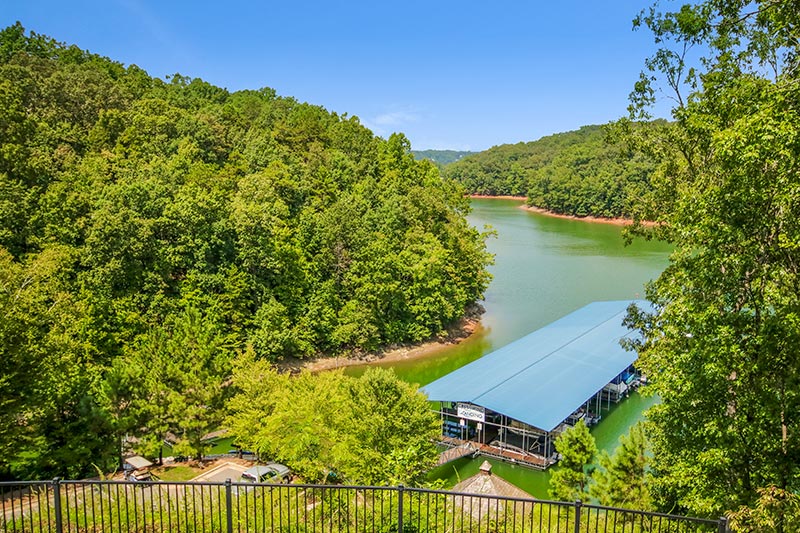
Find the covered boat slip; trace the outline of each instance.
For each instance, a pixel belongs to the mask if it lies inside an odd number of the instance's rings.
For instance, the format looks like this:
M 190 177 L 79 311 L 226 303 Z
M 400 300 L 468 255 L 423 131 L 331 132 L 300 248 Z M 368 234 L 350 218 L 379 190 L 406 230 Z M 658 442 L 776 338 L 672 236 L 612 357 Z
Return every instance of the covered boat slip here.
M 602 407 L 618 401 L 627 394 L 629 388 L 639 384 L 632 366 L 638 355 L 622 347 L 621 340 L 637 335 L 622 324 L 631 303 L 648 308 L 648 302 L 627 300 L 592 303 L 421 388 L 432 402 L 438 402 L 443 431 L 442 442 L 451 447 L 471 441 L 478 453 L 529 465 L 538 468 L 546 468 L 557 460 L 552 440 L 565 429 L 582 418 L 590 425 L 598 420 Z

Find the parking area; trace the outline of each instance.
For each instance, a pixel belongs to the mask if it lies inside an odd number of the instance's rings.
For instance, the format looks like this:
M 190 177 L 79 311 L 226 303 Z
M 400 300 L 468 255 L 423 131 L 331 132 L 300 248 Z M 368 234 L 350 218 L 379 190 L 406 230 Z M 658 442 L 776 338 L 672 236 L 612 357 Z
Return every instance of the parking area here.
M 229 479 L 235 482 L 239 481 L 241 474 L 249 467 L 233 462 L 225 462 L 207 471 L 192 479 L 192 481 L 223 482 Z

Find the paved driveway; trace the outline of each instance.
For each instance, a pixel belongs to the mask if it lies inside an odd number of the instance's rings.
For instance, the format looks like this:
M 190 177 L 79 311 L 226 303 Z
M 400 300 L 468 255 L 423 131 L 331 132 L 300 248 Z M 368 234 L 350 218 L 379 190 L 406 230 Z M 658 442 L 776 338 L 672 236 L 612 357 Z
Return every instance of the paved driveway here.
M 239 482 L 242 473 L 247 470 L 248 467 L 232 462 L 225 462 L 198 476 L 191 480 L 195 481 L 223 482 L 230 478 L 234 482 Z

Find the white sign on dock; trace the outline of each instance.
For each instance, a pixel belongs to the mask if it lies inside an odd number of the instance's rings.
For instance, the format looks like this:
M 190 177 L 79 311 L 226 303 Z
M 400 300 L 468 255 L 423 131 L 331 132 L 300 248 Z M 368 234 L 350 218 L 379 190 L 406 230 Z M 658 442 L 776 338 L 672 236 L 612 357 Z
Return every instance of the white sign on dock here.
M 481 407 L 463 403 L 457 403 L 457 414 L 459 418 L 463 418 L 480 422 L 485 422 L 485 409 Z

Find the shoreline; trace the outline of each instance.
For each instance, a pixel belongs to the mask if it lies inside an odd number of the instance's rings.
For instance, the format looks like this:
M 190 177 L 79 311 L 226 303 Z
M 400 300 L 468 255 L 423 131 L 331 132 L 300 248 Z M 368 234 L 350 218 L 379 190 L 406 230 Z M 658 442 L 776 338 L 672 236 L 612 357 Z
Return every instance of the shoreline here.
M 474 308 L 468 310 L 467 315 L 448 328 L 442 336 L 428 340 L 418 344 L 390 345 L 377 352 L 355 353 L 350 356 L 317 357 L 306 359 L 289 358 L 276 363 L 276 367 L 282 371 L 296 373 L 306 370 L 314 373 L 323 371 L 332 370 L 353 366 L 369 365 L 377 363 L 388 363 L 412 359 L 419 359 L 436 354 L 440 351 L 464 341 L 481 329 L 481 322 L 480 317 L 485 310 L 480 304 L 475 304 Z
M 591 216 L 586 216 L 582 217 L 574 215 L 560 214 L 540 207 L 530 206 L 526 204 L 518 206 L 521 209 L 537 213 L 546 216 L 557 218 L 593 223 L 607 224 L 619 226 L 630 226 L 634 224 L 633 219 L 621 218 L 611 218 Z M 517 196 L 497 195 L 499 196 L 471 194 L 469 198 L 480 199 L 516 200 L 526 202 L 528 197 L 522 196 Z M 652 227 L 656 223 L 649 221 L 644 221 L 640 224 L 647 227 Z
M 466 315 L 448 328 L 442 336 L 416 344 L 391 345 L 375 352 L 354 352 L 349 356 L 315 357 L 306 359 L 290 358 L 274 363 L 280 371 L 295 373 L 303 371 L 318 372 L 348 367 L 426 358 L 468 339 L 481 329 L 481 316 L 485 310 L 480 304 L 475 304 L 472 308 L 467 310 Z M 540 208 L 529 206 L 523 202 L 518 208 L 546 216 L 571 220 L 620 226 L 631 226 L 634 220 L 621 218 L 585 217 L 559 214 Z M 528 197 L 518 196 L 469 195 L 470 198 L 482 199 L 513 200 L 525 202 Z M 654 222 L 642 222 L 646 226 L 655 226 Z
M 533 206 L 529 206 L 526 204 L 522 204 L 519 208 L 539 214 L 556 218 L 594 223 L 606 224 L 620 226 L 629 226 L 634 224 L 633 219 L 617 218 L 610 218 L 591 216 L 587 216 L 581 217 L 573 215 L 560 214 L 541 208 Z M 642 225 L 649 225 L 649 222 L 643 222 Z
M 474 194 L 470 194 L 468 198 L 481 199 L 492 199 L 513 200 L 526 201 L 528 196 L 499 195 L 490 195 Z

